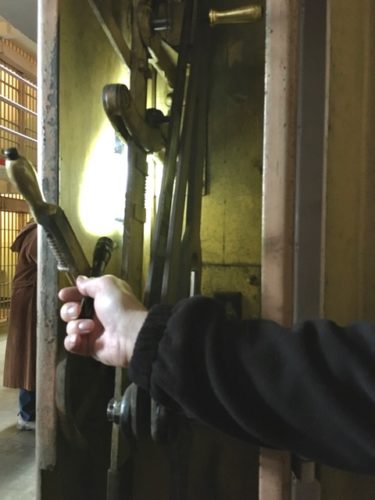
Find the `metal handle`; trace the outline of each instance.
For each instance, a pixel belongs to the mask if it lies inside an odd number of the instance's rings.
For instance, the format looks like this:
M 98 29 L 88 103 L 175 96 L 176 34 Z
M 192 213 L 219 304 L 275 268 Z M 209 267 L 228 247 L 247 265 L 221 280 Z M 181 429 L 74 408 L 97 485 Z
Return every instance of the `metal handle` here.
M 8 176 L 11 181 L 30 206 L 32 214 L 36 220 L 38 220 L 38 216 L 41 212 L 51 214 L 56 211 L 56 207 L 45 202 L 38 183 L 36 172 L 30 162 L 23 157 L 19 155 L 16 148 L 10 148 L 3 151 L 6 158 L 5 166 Z
M 262 17 L 262 7 L 258 5 L 249 5 L 249 6 L 223 11 L 219 11 L 211 9 L 209 12 L 209 22 L 212 27 L 219 24 L 234 24 L 247 23 L 254 22 L 258 20 Z

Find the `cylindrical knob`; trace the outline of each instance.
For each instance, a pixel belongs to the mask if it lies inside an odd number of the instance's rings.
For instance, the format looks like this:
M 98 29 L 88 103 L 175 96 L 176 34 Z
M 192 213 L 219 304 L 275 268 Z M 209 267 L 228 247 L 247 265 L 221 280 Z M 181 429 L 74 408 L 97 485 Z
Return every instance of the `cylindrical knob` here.
M 262 17 L 262 7 L 255 5 L 248 5 L 250 6 L 240 8 L 223 11 L 209 10 L 209 21 L 211 26 L 222 24 L 232 24 L 247 23 L 254 22 L 258 20 Z
M 129 392 L 125 392 L 123 396 L 120 400 L 113 399 L 110 400 L 107 406 L 107 417 L 108 421 L 116 424 L 120 426 L 122 432 L 129 437 L 132 435 L 131 426 L 131 416 L 129 396 Z
M 109 422 L 113 423 L 120 424 L 121 414 L 121 401 L 116 401 L 115 399 L 111 399 L 108 404 L 107 409 L 107 418 Z
M 150 434 L 150 398 L 147 392 L 139 388 L 133 383 L 128 386 L 120 400 L 111 399 L 107 406 L 107 419 L 112 422 L 120 426 L 121 431 L 127 436 L 133 438 L 138 438 Z

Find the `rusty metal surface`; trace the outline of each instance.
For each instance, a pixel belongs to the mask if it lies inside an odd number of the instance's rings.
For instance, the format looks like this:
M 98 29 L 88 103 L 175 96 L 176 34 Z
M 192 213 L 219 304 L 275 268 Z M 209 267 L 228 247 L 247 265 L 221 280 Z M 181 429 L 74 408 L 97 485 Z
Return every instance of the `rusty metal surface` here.
M 264 135 L 263 220 L 262 237 L 263 241 L 262 256 L 262 316 L 286 325 L 291 324 L 293 317 L 293 260 L 294 238 L 294 180 L 296 159 L 298 68 L 298 50 L 299 2 L 295 0 L 272 0 L 267 3 L 266 16 L 266 54 Z M 259 486 L 259 500 L 287 500 L 290 496 L 290 472 L 289 457 L 287 453 L 262 450 L 260 457 Z
M 36 451 L 38 475 L 38 498 L 41 498 L 41 485 L 42 471 L 54 469 L 56 462 L 56 412 L 54 403 L 55 381 L 55 367 L 57 348 L 57 270 L 54 257 L 51 253 L 44 235 L 39 230 L 38 263 L 38 296 L 37 303 L 38 311 L 37 334 L 38 343 L 37 360 L 37 434 Z M 38 79 L 39 83 L 38 112 L 39 119 L 38 128 L 38 156 L 39 176 L 46 199 L 51 202 L 56 203 L 58 199 L 58 54 L 57 46 L 58 34 L 58 0 L 40 0 L 38 22 L 39 41 L 38 46 Z

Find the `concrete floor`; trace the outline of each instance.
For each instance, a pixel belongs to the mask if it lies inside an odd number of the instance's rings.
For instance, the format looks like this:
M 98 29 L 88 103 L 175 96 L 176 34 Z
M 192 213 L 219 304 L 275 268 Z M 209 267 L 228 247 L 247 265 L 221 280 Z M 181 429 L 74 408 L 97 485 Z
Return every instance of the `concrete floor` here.
M 15 426 L 18 408 L 18 390 L 5 388 L 2 386 L 4 359 L 6 340 L 6 335 L 0 332 L 0 500 L 19 500 L 24 499 L 35 500 L 36 496 L 35 450 L 35 433 L 32 431 L 18 431 Z

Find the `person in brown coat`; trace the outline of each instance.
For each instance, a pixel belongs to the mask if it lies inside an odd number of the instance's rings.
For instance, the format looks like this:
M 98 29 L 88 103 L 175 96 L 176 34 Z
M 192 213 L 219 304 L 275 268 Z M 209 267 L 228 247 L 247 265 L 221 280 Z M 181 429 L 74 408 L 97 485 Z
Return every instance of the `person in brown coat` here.
M 18 253 L 18 261 L 14 278 L 13 277 L 8 333 L 5 356 L 4 375 L 3 386 L 20 389 L 19 402 L 20 406 L 17 423 L 17 428 L 21 430 L 35 430 L 35 397 L 36 375 L 36 317 L 37 263 L 37 223 L 29 222 L 20 232 L 11 246 L 11 250 Z

